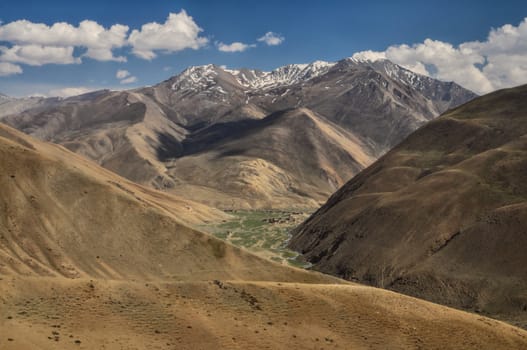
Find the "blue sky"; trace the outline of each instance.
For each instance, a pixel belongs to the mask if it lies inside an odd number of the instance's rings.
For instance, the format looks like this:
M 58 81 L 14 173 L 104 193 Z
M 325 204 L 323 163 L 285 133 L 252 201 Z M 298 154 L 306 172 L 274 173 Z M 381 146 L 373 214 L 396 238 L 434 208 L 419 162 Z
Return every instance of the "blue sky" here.
M 57 94 L 61 91 L 103 88 L 129 88 L 157 83 L 191 65 L 213 63 L 230 67 L 247 67 L 269 70 L 288 63 L 304 63 L 320 59 L 332 61 L 348 57 L 359 51 L 373 51 L 416 71 L 446 80 L 458 80 L 459 72 L 468 70 L 463 65 L 475 66 L 473 73 L 460 78 L 458 82 L 481 93 L 524 81 L 523 71 L 514 73 L 512 67 L 525 66 L 525 78 L 527 83 L 527 44 L 522 25 L 527 14 L 527 1 L 338 1 L 334 0 L 290 1 L 181 1 L 157 0 L 134 2 L 117 0 L 65 1 L 52 0 L 42 1 L 19 0 L 0 2 L 0 74 L 0 92 L 15 96 L 34 94 Z M 98 51 L 88 55 L 82 37 L 79 43 L 40 38 L 40 34 L 54 36 L 56 32 L 40 33 L 34 30 L 24 36 L 21 20 L 49 26 L 64 21 L 76 29 L 83 20 L 92 21 L 108 30 L 112 25 L 121 24 L 128 27 L 120 43 L 108 46 L 111 51 Z M 166 38 L 154 38 L 140 27 L 155 22 L 164 25 L 170 13 L 181 15 L 183 9 L 192 22 L 203 30 L 179 45 L 166 44 Z M 501 44 L 492 44 L 488 39 L 493 27 L 497 36 L 509 46 L 496 54 Z M 270 32 L 276 38 L 284 39 L 270 45 L 257 39 Z M 454 49 L 449 56 L 438 61 L 439 53 L 450 50 L 437 43 L 450 45 Z M 136 44 L 125 43 L 133 30 L 140 30 Z M 222 43 L 226 49 L 246 48 L 243 52 L 221 52 Z M 507 29 L 499 30 L 508 23 L 517 31 L 511 34 Z M 503 62 L 503 55 L 516 57 L 514 61 Z M 438 66 L 427 72 L 424 67 Z M 476 42 L 483 45 L 462 45 Z M 433 52 L 427 56 L 422 50 Z M 497 71 L 497 64 L 504 69 Z M 128 84 L 120 84 L 127 78 Z M 510 43 L 512 36 L 517 42 Z

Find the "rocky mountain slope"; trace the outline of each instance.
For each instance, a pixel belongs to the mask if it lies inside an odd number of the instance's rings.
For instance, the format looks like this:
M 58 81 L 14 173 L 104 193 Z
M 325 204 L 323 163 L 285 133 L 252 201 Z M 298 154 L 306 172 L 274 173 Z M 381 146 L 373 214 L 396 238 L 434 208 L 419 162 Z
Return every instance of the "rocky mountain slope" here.
M 488 314 L 527 326 L 526 308 L 527 276 L 525 268 L 527 240 L 526 230 L 527 224 L 527 85 L 516 88 L 500 91 L 482 97 L 449 112 L 420 129 L 372 165 L 356 176 L 328 200 L 326 204 L 296 230 L 289 246 L 302 252 L 319 270 L 345 278 L 387 288 L 444 304 Z
M 270 72 L 245 69 L 231 70 L 212 65 L 193 67 L 170 79 L 155 86 L 124 92 L 102 91 L 63 100 L 49 108 L 37 108 L 4 118 L 4 122 L 40 139 L 59 143 L 136 182 L 185 195 L 223 207 L 314 207 L 321 203 L 352 176 L 401 140 L 412 131 L 441 112 L 471 99 L 475 95 L 453 83 L 446 83 L 415 74 L 387 61 L 370 62 L 351 58 L 336 63 L 316 62 L 306 65 L 289 65 Z M 308 116 L 300 120 L 276 115 L 295 115 Z M 306 150 L 314 150 L 315 158 L 306 157 Z M 237 132 L 242 140 L 233 142 Z
M 372 153 L 364 151 L 369 147 L 359 137 L 307 109 L 295 109 L 276 113 L 262 119 L 215 124 L 194 133 L 183 141 L 181 156 L 172 160 L 167 159 L 168 175 L 177 181 L 171 191 L 183 196 L 191 192 L 193 198 L 213 206 L 224 206 L 226 202 L 236 208 L 248 205 L 252 207 L 292 205 L 299 207 L 312 207 L 326 198 L 328 189 L 337 187 L 374 160 Z M 212 189 L 218 194 L 213 198 L 200 188 Z
M 92 349 L 213 348 L 271 348 L 275 349 L 324 347 L 386 349 L 440 348 L 445 349 L 524 349 L 527 345 L 527 332 L 498 321 L 462 312 L 383 290 L 350 284 L 332 277 L 284 266 L 262 259 L 188 227 L 185 223 L 195 216 L 200 220 L 221 219 L 222 214 L 212 209 L 134 184 L 59 146 L 37 141 L 8 127 L 0 126 L 0 184 L 2 189 L 0 227 L 0 348 L 5 349 L 55 349 L 86 348 Z

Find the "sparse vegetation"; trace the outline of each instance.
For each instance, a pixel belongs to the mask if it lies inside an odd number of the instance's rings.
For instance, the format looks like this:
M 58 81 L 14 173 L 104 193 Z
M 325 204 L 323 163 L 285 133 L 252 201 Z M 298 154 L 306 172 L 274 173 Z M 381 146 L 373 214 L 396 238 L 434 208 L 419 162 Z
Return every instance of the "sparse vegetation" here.
M 225 221 L 219 224 L 213 224 L 199 228 L 213 234 L 217 237 L 238 246 L 243 247 L 251 251 L 277 262 L 305 268 L 309 266 L 298 253 L 286 248 L 286 244 L 290 237 L 290 230 L 303 221 L 308 217 L 309 213 L 301 211 L 273 210 L 234 210 L 227 212 L 234 217 L 233 220 Z

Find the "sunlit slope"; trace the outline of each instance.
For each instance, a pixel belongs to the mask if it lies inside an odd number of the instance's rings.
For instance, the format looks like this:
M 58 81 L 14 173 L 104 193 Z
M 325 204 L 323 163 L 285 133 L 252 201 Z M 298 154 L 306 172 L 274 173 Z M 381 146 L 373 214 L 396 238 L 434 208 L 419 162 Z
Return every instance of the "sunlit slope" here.
M 50 279 L 9 279 L 0 284 L 0 348 L 5 349 L 70 349 L 76 347 L 87 349 L 289 349 L 470 349 L 525 349 L 527 345 L 527 332 L 500 322 L 454 310 L 383 290 L 360 286 L 235 281 L 160 283 Z
M 205 220 L 220 220 L 226 215 L 208 207 L 135 185 L 60 147 L 36 141 L 5 126 L 0 126 L 0 163 L 3 170 L 0 176 L 2 195 L 0 199 L 2 214 L 0 218 L 0 273 L 39 276 L 86 277 L 120 279 L 141 279 L 194 280 L 217 278 L 231 278 L 257 280 L 287 279 L 299 274 L 299 280 L 319 280 L 315 275 L 285 268 L 254 256 L 205 234 L 193 230 L 183 223 L 201 223 Z

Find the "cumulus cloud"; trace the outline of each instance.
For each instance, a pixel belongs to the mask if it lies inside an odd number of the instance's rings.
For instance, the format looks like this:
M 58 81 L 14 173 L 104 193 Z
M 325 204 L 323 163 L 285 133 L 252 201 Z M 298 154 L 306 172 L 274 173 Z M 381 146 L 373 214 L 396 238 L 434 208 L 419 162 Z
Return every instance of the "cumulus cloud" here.
M 10 48 L 2 46 L 0 46 L 0 61 L 25 64 L 33 66 L 40 66 L 46 64 L 68 64 L 81 63 L 80 59 L 73 56 L 74 48 L 72 47 L 62 47 L 33 45 L 23 45 L 25 46 L 15 45 Z
M 279 34 L 272 32 L 267 32 L 265 35 L 257 39 L 259 41 L 257 42 L 262 42 L 269 46 L 276 46 L 282 44 L 285 39 L 284 37 Z
M 23 72 L 21 65 L 41 66 L 48 64 L 80 64 L 86 58 L 103 61 L 127 62 L 127 57 L 118 54 L 129 52 L 142 59 L 151 60 L 155 58 L 161 53 L 174 53 L 188 49 L 196 50 L 205 47 L 209 44 L 209 39 L 202 35 L 203 30 L 184 9 L 177 13 L 170 13 L 164 23 L 151 22 L 131 31 L 127 25 L 115 24 L 109 27 L 105 27 L 93 20 L 85 20 L 76 25 L 64 22 L 59 22 L 52 24 L 36 23 L 23 19 L 7 23 L 0 22 L 0 53 L 0 76 L 19 74 Z M 216 47 L 223 52 L 243 52 L 258 45 L 239 42 L 228 43 L 216 42 Z M 284 41 L 284 37 L 273 32 L 269 32 L 257 40 L 269 46 L 279 45 Z M 137 81 L 136 77 L 129 74 L 123 77 L 117 77 L 122 84 L 129 84 Z
M 126 62 L 127 58 L 123 56 L 115 56 L 114 50 L 130 47 L 135 55 L 141 58 L 150 60 L 156 57 L 158 52 L 176 52 L 186 49 L 198 49 L 208 44 L 208 39 L 200 36 L 202 30 L 184 10 L 179 13 L 170 13 L 165 23 L 159 24 L 154 22 L 145 24 L 140 29 L 133 30 L 129 35 L 129 26 L 116 24 L 106 28 L 94 21 L 88 20 L 80 22 L 78 26 L 63 22 L 55 23 L 51 25 L 23 20 L 14 21 L 6 24 L 0 23 L 0 41 L 8 45 L 0 47 L 0 62 L 18 63 L 36 66 L 53 63 L 58 64 L 68 64 L 81 63 L 82 58 L 89 58 L 100 61 L 107 61 Z M 75 56 L 75 52 L 81 52 Z
M 11 63 L 5 62 L 0 62 L 0 76 L 6 76 L 18 74 L 24 73 L 21 67 L 17 65 Z
M 80 95 L 90 92 L 95 90 L 93 88 L 83 87 L 66 87 L 62 88 L 54 89 L 50 90 L 47 94 L 33 94 L 33 96 L 40 95 L 40 96 L 51 97 L 63 97 L 63 98 Z
M 133 30 L 128 39 L 129 44 L 132 46 L 134 55 L 143 59 L 150 60 L 157 56 L 156 52 L 159 51 L 169 53 L 181 51 L 187 49 L 198 49 L 208 44 L 209 40 L 199 34 L 204 30 L 195 23 L 193 18 L 187 14 L 184 9 L 179 13 L 170 13 L 165 23 L 161 24 L 154 22 L 142 25 L 140 30 Z
M 240 42 L 234 42 L 230 44 L 226 44 L 222 42 L 216 42 L 216 45 L 219 51 L 226 52 L 243 52 L 249 49 L 258 46 L 255 44 L 247 44 Z M 273 32 L 267 32 L 265 35 L 257 39 L 258 42 L 262 42 L 266 45 L 271 46 L 276 46 L 281 44 L 285 39 L 284 37 L 280 35 Z
M 234 42 L 230 44 L 225 44 L 221 42 L 217 42 L 216 45 L 219 51 L 226 52 L 241 52 L 245 51 L 250 48 L 256 47 L 256 45 L 254 44 L 246 44 L 239 42 Z
M 120 80 L 120 84 L 130 84 L 138 81 L 137 77 L 133 76 L 132 76 L 130 72 L 126 70 L 118 70 L 116 73 L 116 78 Z
M 129 71 L 125 70 L 118 70 L 116 73 L 116 78 L 119 79 L 123 79 L 131 75 Z
M 358 52 L 354 54 L 353 54 L 352 58 L 361 61 L 374 61 L 372 62 L 379 60 L 386 59 L 386 55 L 385 52 L 379 52 L 368 50 L 366 51 Z
M 125 61 L 127 58 L 120 56 L 116 58 L 111 50 L 122 47 L 126 44 L 127 34 L 130 28 L 124 25 L 116 24 L 107 29 L 96 22 L 88 20 L 82 21 L 77 27 L 65 22 L 56 23 L 50 26 L 42 23 L 35 23 L 25 20 L 18 20 L 4 25 L 0 25 L 0 41 L 8 42 L 18 46 L 25 46 L 58 47 L 64 48 L 77 47 L 85 48 L 86 51 L 83 56 L 102 61 Z
M 129 76 L 131 77 L 128 77 L 120 81 L 120 84 L 129 84 L 137 82 L 137 77 L 133 76 Z
M 508 24 L 496 29 L 492 29 L 485 41 L 478 41 L 466 42 L 456 46 L 449 43 L 431 39 L 427 39 L 422 43 L 410 45 L 405 44 L 392 46 L 383 52 L 376 52 L 368 51 L 359 53 L 359 55 L 368 56 L 373 59 L 386 58 L 411 70 L 439 79 L 453 81 L 478 93 L 486 93 L 497 89 L 509 87 L 527 83 L 527 17 L 517 26 Z

